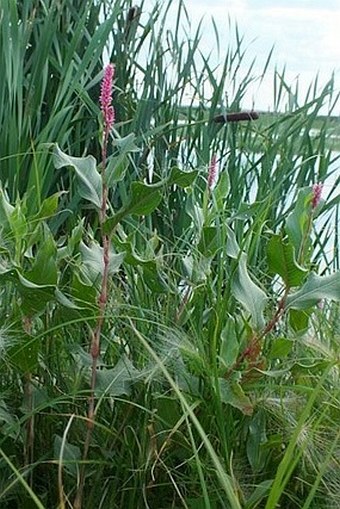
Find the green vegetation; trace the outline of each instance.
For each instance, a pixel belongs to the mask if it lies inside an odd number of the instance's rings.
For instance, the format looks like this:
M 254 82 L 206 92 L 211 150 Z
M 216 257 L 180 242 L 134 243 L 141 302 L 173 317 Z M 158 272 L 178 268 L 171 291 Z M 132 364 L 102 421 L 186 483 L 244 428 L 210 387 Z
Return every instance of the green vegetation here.
M 237 28 L 229 27 L 232 41 L 224 54 L 221 73 L 200 50 L 200 29 L 182 30 L 189 24 L 184 2 L 175 2 L 179 9 L 173 28 L 167 31 L 169 1 L 150 12 L 133 8 L 130 0 L 24 0 L 2 0 L 0 7 L 0 182 L 0 354 L 0 508 L 149 509 L 328 509 L 339 507 L 339 355 L 340 319 L 339 188 L 338 156 L 329 136 L 338 137 L 338 121 L 331 114 L 338 99 L 331 81 L 318 93 L 316 81 L 302 101 L 279 72 L 274 75 L 275 113 L 261 115 L 259 120 L 219 124 L 213 118 L 224 113 L 226 90 L 229 98 L 228 112 L 242 111 L 244 95 L 253 80 L 252 67 L 244 71 L 244 50 Z M 107 123 L 100 110 L 99 99 L 105 54 L 115 67 L 114 97 L 116 120 L 106 144 Z M 262 73 L 268 72 L 269 58 Z M 328 104 L 330 116 L 323 115 Z

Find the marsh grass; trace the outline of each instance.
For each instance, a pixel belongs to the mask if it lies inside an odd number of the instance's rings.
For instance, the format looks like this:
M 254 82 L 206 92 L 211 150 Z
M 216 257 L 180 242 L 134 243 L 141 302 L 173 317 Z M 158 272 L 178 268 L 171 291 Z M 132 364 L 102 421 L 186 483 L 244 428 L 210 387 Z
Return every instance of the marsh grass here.
M 323 181 L 323 205 L 313 231 L 312 267 L 326 275 L 339 268 L 339 157 L 330 135 L 338 136 L 338 120 L 331 116 L 338 99 L 332 78 L 320 91 L 316 80 L 302 99 L 279 71 L 274 72 L 275 111 L 260 116 L 259 121 L 218 124 L 213 119 L 227 111 L 241 111 L 246 91 L 256 77 L 252 62 L 247 67 L 242 37 L 230 22 L 230 43 L 217 70 L 214 56 L 201 55 L 199 27 L 190 27 L 184 1 L 177 2 L 177 18 L 169 29 L 169 1 L 147 13 L 142 0 L 136 12 L 130 0 L 19 2 L 3 0 L 0 7 L 1 242 L 0 379 L 0 505 L 4 508 L 43 507 L 72 508 L 81 469 L 85 467 L 84 508 L 217 509 L 294 508 L 327 509 L 339 506 L 339 303 L 329 301 L 309 312 L 309 328 L 297 327 L 285 316 L 264 339 L 262 363 L 249 370 L 246 366 L 232 372 L 231 381 L 221 375 L 229 372 L 251 333 L 250 324 L 233 293 L 232 282 L 244 250 L 251 279 L 270 296 L 264 317 L 270 321 L 283 290 L 282 281 L 268 272 L 267 245 L 272 232 L 278 232 L 293 209 L 300 189 Z M 82 464 L 91 360 L 87 341 L 97 313 L 95 288 L 81 283 L 80 238 L 89 243 L 99 239 L 94 210 L 83 200 L 75 179 L 65 168 L 54 170 L 49 144 L 55 143 L 72 156 L 92 154 L 100 161 L 99 85 L 102 75 L 103 55 L 117 66 L 114 98 L 117 120 L 108 162 L 121 174 L 110 188 L 111 213 L 128 203 L 132 181 L 158 185 L 176 169 L 184 184 L 161 185 L 162 200 L 151 214 L 129 216 L 118 224 L 112 240 L 115 252 L 126 252 L 126 259 L 112 279 L 103 329 L 95 392 L 96 418 L 88 461 Z M 36 276 L 33 259 L 44 251 L 39 269 L 44 287 L 36 303 L 33 288 L 26 294 L 14 274 Z M 207 193 L 207 172 L 212 155 L 216 154 L 220 173 L 214 193 Z M 55 283 L 50 274 L 55 272 L 60 295 L 52 298 L 49 292 Z M 263 76 L 270 70 L 272 53 L 263 65 Z M 331 115 L 323 114 L 327 104 Z

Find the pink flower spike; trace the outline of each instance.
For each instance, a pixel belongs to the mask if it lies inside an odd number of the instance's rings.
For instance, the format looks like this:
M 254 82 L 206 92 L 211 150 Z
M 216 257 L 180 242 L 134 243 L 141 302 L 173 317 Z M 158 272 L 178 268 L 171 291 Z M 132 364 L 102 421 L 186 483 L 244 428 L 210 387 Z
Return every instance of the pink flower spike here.
M 320 203 L 323 186 L 323 184 L 319 183 L 313 185 L 312 190 L 313 195 L 312 196 L 312 209 L 314 210 L 319 204 Z
M 104 135 L 106 138 L 115 120 L 115 116 L 114 109 L 112 105 L 112 93 L 114 73 L 115 69 L 113 64 L 108 64 L 104 71 L 104 76 L 101 85 L 101 91 L 99 100 L 104 120 Z
M 208 189 L 211 190 L 216 184 L 218 176 L 217 162 L 217 158 L 215 153 L 210 162 L 208 173 Z

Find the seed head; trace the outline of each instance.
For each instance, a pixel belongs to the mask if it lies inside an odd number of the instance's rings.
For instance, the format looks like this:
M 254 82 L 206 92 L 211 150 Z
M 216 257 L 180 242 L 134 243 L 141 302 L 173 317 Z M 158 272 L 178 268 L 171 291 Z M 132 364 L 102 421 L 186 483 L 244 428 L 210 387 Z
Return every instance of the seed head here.
M 99 100 L 104 120 L 104 135 L 106 138 L 115 120 L 115 114 L 114 109 L 112 105 L 112 92 L 114 73 L 115 70 L 113 64 L 108 64 L 104 71 L 104 76 L 101 85 L 101 91 Z
M 314 184 L 312 188 L 312 209 L 314 210 L 318 205 L 320 203 L 323 186 L 323 184 L 319 183 L 315 184 Z
M 216 154 L 214 154 L 211 159 L 208 172 L 208 189 L 211 190 L 215 185 L 217 181 L 218 176 L 217 159 Z

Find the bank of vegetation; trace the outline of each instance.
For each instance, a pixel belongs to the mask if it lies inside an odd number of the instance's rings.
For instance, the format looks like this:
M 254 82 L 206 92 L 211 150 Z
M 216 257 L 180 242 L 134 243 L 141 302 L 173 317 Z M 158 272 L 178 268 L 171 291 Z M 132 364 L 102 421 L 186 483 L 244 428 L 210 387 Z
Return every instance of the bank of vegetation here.
M 320 90 L 312 86 L 308 96 L 300 99 L 279 72 L 274 72 L 276 113 L 262 114 L 258 119 L 216 123 L 216 117 L 244 111 L 243 99 L 254 77 L 252 69 L 245 67 L 245 53 L 236 27 L 230 26 L 230 41 L 216 73 L 216 55 L 206 56 L 200 50 L 200 28 L 189 27 L 184 2 L 169 2 L 147 10 L 142 0 L 136 9 L 129 0 L 24 0 L 2 0 L 0 7 L 0 353 L 0 504 L 1 508 L 196 509 L 329 509 L 339 507 L 339 344 L 340 330 L 339 185 L 338 156 L 328 133 L 338 136 L 338 120 L 331 116 L 338 102 L 332 79 Z M 177 16 L 169 28 L 169 7 L 177 5 Z M 262 72 L 271 70 L 269 59 Z

